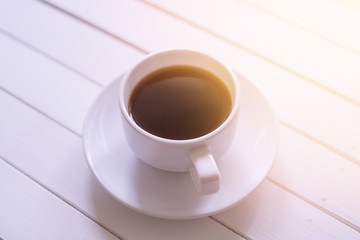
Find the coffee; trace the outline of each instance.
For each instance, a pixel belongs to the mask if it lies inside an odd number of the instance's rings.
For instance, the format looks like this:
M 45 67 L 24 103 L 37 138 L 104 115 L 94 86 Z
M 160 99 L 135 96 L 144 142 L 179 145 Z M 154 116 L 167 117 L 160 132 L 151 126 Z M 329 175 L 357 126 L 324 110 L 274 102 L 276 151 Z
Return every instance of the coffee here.
M 163 138 L 182 140 L 196 138 L 204 135 L 214 130 L 222 124 L 229 115 L 232 109 L 232 102 L 230 93 L 223 81 L 213 74 L 201 68 L 191 66 L 180 65 L 166 67 L 152 72 L 144 77 L 135 87 L 130 97 L 129 101 L 128 110 L 132 118 L 141 128 L 150 133 Z

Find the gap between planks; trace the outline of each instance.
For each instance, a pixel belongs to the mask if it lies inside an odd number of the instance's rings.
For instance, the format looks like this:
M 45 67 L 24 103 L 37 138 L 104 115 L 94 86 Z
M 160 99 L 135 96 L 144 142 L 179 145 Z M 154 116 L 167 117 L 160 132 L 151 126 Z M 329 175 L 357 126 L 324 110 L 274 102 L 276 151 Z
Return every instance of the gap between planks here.
M 81 210 L 77 208 L 65 199 L 60 195 L 50 189 L 40 182 L 30 176 L 30 175 L 23 171 L 15 165 L 13 164 L 6 158 L 0 154 L 0 159 L 2 160 L 11 167 L 15 169 L 17 171 L 21 173 L 28 178 L 28 179 L 37 184 L 46 190 L 50 193 L 57 197 L 65 203 L 69 205 L 70 207 L 79 212 L 83 215 L 90 220 L 94 222 L 107 231 L 113 235 L 117 238 L 121 240 L 126 240 L 124 237 L 120 236 L 109 229 L 105 226 L 94 219 Z M 24 103 L 23 101 L 20 102 Z M 30 105 L 25 104 L 28 106 Z M 1 237 L 0 240 L 2 240 Z M 14 95 L 9 95 L 12 96 Z
M 308 139 L 322 146 L 336 154 L 353 163 L 360 166 L 360 162 L 354 157 L 334 147 L 333 146 L 314 137 L 301 130 L 290 124 L 284 121 L 280 120 L 279 119 L 279 123 L 282 125 Z
M 236 230 L 235 230 L 232 228 L 226 225 L 217 219 L 213 216 L 209 216 L 209 218 L 213 220 L 222 226 L 226 228 L 236 234 L 240 236 L 246 240 L 251 240 L 251 238 L 244 234 L 239 232 Z
M 36 52 L 40 54 L 46 58 L 58 64 L 72 72 L 86 79 L 90 82 L 100 87 L 102 87 L 104 86 L 92 78 L 80 72 L 74 68 L 61 61 L 60 60 L 53 57 L 40 49 L 35 47 L 36 46 L 31 45 L 28 43 L 8 32 L 0 28 L 0 33 L 21 44 Z
M 70 12 L 50 2 L 43 0 L 37 0 L 37 1 L 42 3 L 47 6 L 56 10 L 64 14 L 65 15 L 69 16 L 74 19 L 89 26 L 114 39 L 118 40 L 127 45 L 144 54 L 148 54 L 149 52 L 146 50 L 112 33 L 86 20 L 81 18 Z
M 357 55 L 360 56 L 360 52 L 358 51 L 331 39 L 323 36 L 319 34 L 300 25 L 290 21 L 283 17 L 277 15 L 271 12 L 248 1 L 241 1 L 241 3 L 242 3 L 261 12 L 277 19 L 303 31 L 308 33 L 332 44 L 344 50 Z
M 265 178 L 270 182 L 287 192 L 298 198 L 311 205 L 320 210 L 331 217 L 348 226 L 354 230 L 360 233 L 360 227 L 357 226 L 343 218 L 337 215 L 318 204 L 314 202 L 313 202 L 299 194 L 286 187 L 285 186 L 269 177 Z
M 32 105 L 28 103 L 22 99 L 6 89 L 1 86 L 0 85 L 0 90 L 1 90 L 10 96 L 14 98 L 18 101 L 42 115 L 46 117 L 53 122 L 57 124 L 66 130 L 75 135 L 79 137 L 81 137 L 82 136 L 78 133 L 69 128 L 61 123 L 44 112 Z

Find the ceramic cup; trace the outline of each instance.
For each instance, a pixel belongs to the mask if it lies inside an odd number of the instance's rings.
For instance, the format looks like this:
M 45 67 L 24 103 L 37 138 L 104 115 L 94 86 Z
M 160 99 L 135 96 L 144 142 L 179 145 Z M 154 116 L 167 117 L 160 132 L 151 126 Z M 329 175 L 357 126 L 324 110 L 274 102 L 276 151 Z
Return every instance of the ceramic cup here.
M 177 172 L 184 172 L 189 171 L 197 190 L 202 194 L 208 194 L 217 192 L 221 184 L 221 174 L 217 166 L 217 162 L 230 146 L 234 137 L 237 123 L 236 119 L 240 103 L 240 97 L 241 93 L 239 83 L 234 72 L 230 68 L 220 61 L 204 53 L 192 50 L 180 49 L 166 50 L 150 54 L 140 61 L 127 72 L 124 75 L 120 84 L 119 93 L 119 103 L 121 114 L 124 133 L 129 146 L 137 157 L 146 163 L 152 166 L 163 170 Z M 142 78 L 155 70 L 174 65 L 185 65 L 194 66 L 208 71 L 212 73 L 222 80 L 228 88 L 232 99 L 232 108 L 231 112 L 225 121 L 218 127 L 214 130 L 202 136 L 196 138 L 183 140 L 176 140 L 159 137 L 148 132 L 141 128 L 131 117 L 128 111 L 129 100 L 132 92 Z

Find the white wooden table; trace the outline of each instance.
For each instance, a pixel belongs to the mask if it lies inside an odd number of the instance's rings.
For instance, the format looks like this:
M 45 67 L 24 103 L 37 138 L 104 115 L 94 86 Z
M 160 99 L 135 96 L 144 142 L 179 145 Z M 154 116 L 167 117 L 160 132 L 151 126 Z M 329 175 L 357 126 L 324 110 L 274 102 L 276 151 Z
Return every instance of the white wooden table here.
M 360 239 L 360 1 L 318 0 L 286 1 L 277 0 L 177 1 L 157 0 L 145 1 L 105 0 L 0 0 L 0 240 L 25 239 L 267 239 Z M 236 207 L 217 215 L 194 220 L 166 220 L 147 216 L 129 209 L 111 197 L 99 184 L 88 168 L 82 150 L 82 125 L 89 106 L 102 89 L 147 53 L 169 47 L 193 48 L 208 52 L 223 59 L 236 70 L 261 87 L 278 116 L 281 127 L 281 143 L 277 161 L 269 175 L 258 189 Z

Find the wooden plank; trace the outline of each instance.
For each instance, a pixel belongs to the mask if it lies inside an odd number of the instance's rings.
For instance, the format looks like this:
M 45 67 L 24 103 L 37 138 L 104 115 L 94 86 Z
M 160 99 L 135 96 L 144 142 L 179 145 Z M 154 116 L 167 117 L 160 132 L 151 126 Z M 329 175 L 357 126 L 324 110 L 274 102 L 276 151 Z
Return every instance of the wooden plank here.
M 86 79 L 54 62 L 49 60 L 43 56 L 6 36 L 0 33 L 0 87 L 4 88 L 34 106 L 40 111 L 45 113 L 50 117 L 60 122 L 76 133 L 81 134 L 82 130 L 82 126 L 87 110 L 96 96 L 100 91 L 100 87 L 90 82 Z
M 0 0 L 0 29 L 7 32 L 21 40 L 25 40 L 27 44 L 40 51 L 51 58 L 86 76 L 86 77 L 99 83 L 104 86 L 120 75 L 137 61 L 144 54 L 133 48 L 130 48 L 123 43 L 100 32 L 78 20 L 66 17 L 61 13 L 37 1 L 12 1 Z
M 209 218 L 186 221 L 172 221 L 153 218 L 133 211 L 112 198 L 98 183 L 90 171 L 85 161 L 80 137 L 68 131 L 56 123 L 8 95 L 0 90 L 0 117 L 1 121 L 0 130 L 0 152 L 2 157 L 65 200 L 85 214 L 105 226 L 113 232 L 127 239 L 242 239 L 241 237 Z
M 235 42 L 245 48 L 255 52 L 271 61 L 299 74 L 307 77 L 337 92 L 354 100 L 360 106 L 360 73 L 358 69 L 360 65 L 360 54 L 356 54 L 345 50 L 337 45 L 315 36 L 304 30 L 297 28 L 274 17 L 266 14 L 239 1 L 235 0 L 229 0 L 225 2 L 215 1 L 217 0 L 207 1 L 205 6 L 201 1 L 173 1 L 151 0 L 151 2 L 202 27 L 218 34 L 225 38 Z M 352 31 L 353 38 L 360 39 L 360 31 Z
M 241 204 L 237 207 L 229 211 L 219 214 L 214 217 L 237 231 L 245 232 L 250 239 L 335 239 L 356 239 L 360 238 L 360 233 L 353 230 L 344 231 L 338 220 L 331 218 L 323 212 L 310 206 L 306 202 L 302 201 L 269 182 L 265 181 L 258 190 L 251 195 Z
M 173 47 L 193 48 L 206 51 L 224 60 L 248 78 L 260 85 L 274 107 L 280 119 L 285 122 L 329 145 L 335 150 L 355 161 L 360 161 L 360 114 L 358 107 L 306 81 L 301 77 L 285 71 L 245 51 L 195 28 L 190 25 L 139 2 L 106 0 L 98 2 L 97 0 L 87 1 L 86 7 L 79 1 L 62 1 L 52 0 L 52 2 L 88 21 L 136 45 L 149 51 L 153 51 L 164 48 Z M 100 7 L 104 11 L 97 11 Z
M 322 208 L 334 213 L 340 218 L 353 225 L 360 231 L 360 195 L 360 185 L 356 183 L 360 182 L 360 166 L 351 162 L 321 146 L 285 127 L 281 127 L 281 134 L 282 140 L 280 146 L 279 155 L 276 163 L 269 176 L 270 179 L 301 196 L 305 197 L 309 200 Z
M 358 43 L 360 42 L 360 31 L 358 24 L 360 21 L 360 13 L 340 3 L 348 1 L 344 0 L 335 1 L 327 0 L 317 0 L 289 1 L 273 0 L 269 1 L 255 0 L 250 1 L 246 0 L 242 0 L 242 2 L 248 5 L 253 6 L 261 10 L 266 14 L 271 14 L 298 27 L 305 29 L 316 35 L 331 41 L 349 50 L 360 54 L 360 47 Z
M 56 240 L 73 239 L 99 239 L 114 240 L 118 238 L 66 203 L 36 183 L 31 180 L 2 160 L 0 159 L 0 230 L 0 239 L 9 240 L 11 239 L 44 240 L 52 239 Z
M 0 116 L 2 120 L 0 127 L 0 151 L 3 157 L 36 180 L 55 192 L 74 206 L 112 231 L 128 239 L 141 239 L 145 237 L 151 239 L 239 239 L 240 237 L 208 218 L 186 221 L 174 221 L 157 219 L 137 213 L 120 204 L 101 188 L 92 175 L 86 165 L 81 146 L 81 139 L 10 96 L 0 91 Z M 304 221 L 304 216 L 313 217 L 319 219 L 316 225 L 320 230 L 311 229 L 311 234 L 330 239 L 335 236 L 344 236 L 351 237 L 358 236 L 357 232 L 314 207 L 295 197 L 286 191 L 280 190 L 266 182 L 254 196 L 252 200 L 238 206 L 219 216 L 220 220 L 247 236 L 252 236 L 254 230 L 247 227 L 250 223 L 257 227 L 257 231 L 262 228 L 266 229 L 259 232 L 264 239 L 273 239 L 273 232 L 266 230 L 275 228 L 277 232 L 276 236 L 283 236 L 292 231 L 299 236 L 304 236 L 302 232 L 307 226 L 308 222 Z M 285 203 L 283 211 L 287 220 L 282 223 L 273 220 L 278 218 L 274 211 Z M 271 203 L 275 204 L 273 211 L 259 211 L 268 206 L 270 210 Z M 247 214 L 243 214 L 243 209 L 248 209 Z M 272 200 L 263 196 L 272 196 Z M 232 213 L 231 217 L 225 217 Z M 25 123 L 22 119 L 26 119 Z

